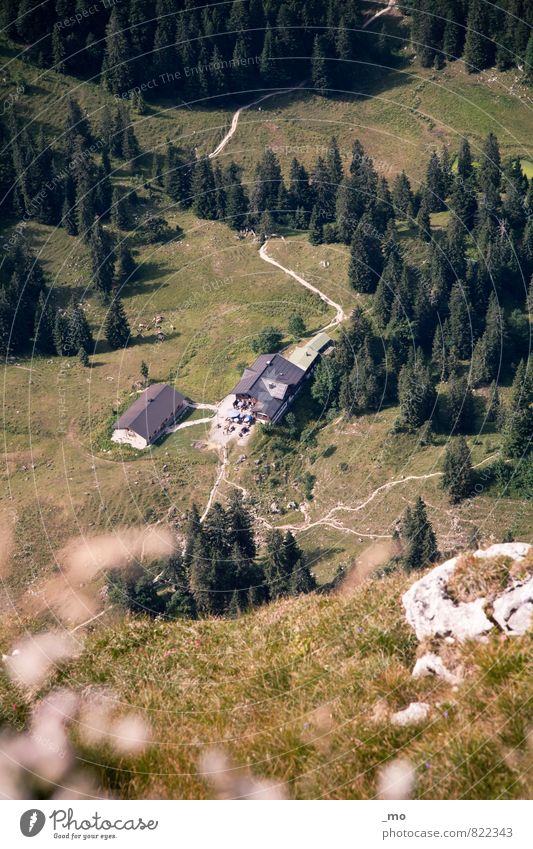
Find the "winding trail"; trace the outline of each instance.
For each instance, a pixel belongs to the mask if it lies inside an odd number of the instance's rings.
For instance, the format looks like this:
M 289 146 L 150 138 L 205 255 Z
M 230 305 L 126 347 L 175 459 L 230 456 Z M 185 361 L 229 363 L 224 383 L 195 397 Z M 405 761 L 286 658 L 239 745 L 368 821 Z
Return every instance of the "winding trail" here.
M 278 525 L 274 527 L 280 530 L 289 530 L 293 532 L 299 532 L 323 525 L 362 537 L 390 539 L 392 535 L 367 534 L 345 527 L 333 517 L 336 512 L 359 512 L 367 506 L 382 492 L 388 491 L 394 487 L 410 481 L 425 480 L 442 476 L 443 472 L 438 471 L 422 475 L 409 475 L 388 482 L 379 486 L 360 504 L 354 507 L 343 505 L 338 505 L 330 509 L 325 516 L 313 522 L 309 520 L 308 514 L 306 514 L 306 521 L 300 525 Z M 475 469 L 498 457 L 498 452 L 485 458 L 472 467 Z M 258 517 L 260 521 L 268 527 L 273 528 L 272 524 L 262 517 Z
M 224 137 L 214 150 L 208 156 L 209 159 L 214 159 L 223 151 L 235 133 L 236 132 L 240 116 L 243 112 L 257 105 L 270 98 L 295 91 L 303 87 L 304 81 L 297 86 L 270 92 L 262 96 L 256 100 L 239 108 L 233 115 L 230 128 Z
M 364 23 L 362 29 L 365 29 L 377 19 L 383 15 L 391 11 L 397 4 L 397 0 L 388 0 L 388 4 L 382 9 L 371 17 L 368 21 Z
M 228 454 L 226 446 L 224 446 L 222 459 L 216 479 L 212 488 L 204 511 L 200 518 L 200 522 L 202 523 L 211 507 L 220 485 L 225 476 L 225 470 L 228 464 Z
M 341 305 L 335 302 L 319 289 L 307 281 L 295 272 L 290 269 L 285 267 L 275 259 L 268 255 L 267 248 L 270 240 L 266 240 L 259 250 L 259 256 L 265 261 L 281 270 L 313 293 L 319 296 L 319 298 L 329 306 L 335 309 L 336 317 L 322 329 L 325 330 L 338 324 L 346 320 L 348 317 Z

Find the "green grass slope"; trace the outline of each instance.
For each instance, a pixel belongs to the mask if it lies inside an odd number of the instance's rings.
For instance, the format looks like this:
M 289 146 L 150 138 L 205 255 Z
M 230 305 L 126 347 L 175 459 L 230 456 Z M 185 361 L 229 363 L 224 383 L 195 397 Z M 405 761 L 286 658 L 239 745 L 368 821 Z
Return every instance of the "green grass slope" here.
M 463 684 L 453 688 L 435 678 L 412 680 L 417 641 L 404 619 L 400 596 L 414 578 L 404 575 L 368 581 L 353 591 L 325 597 L 313 596 L 279 602 L 237 620 L 158 623 L 140 618 L 110 621 L 87 638 L 82 656 L 56 679 L 75 688 L 102 687 L 115 693 L 118 703 L 143 716 L 152 727 L 153 744 L 138 760 L 108 761 L 104 753 L 81 748 L 87 762 L 102 764 L 97 773 L 104 786 L 124 798 L 205 798 L 214 792 L 199 772 L 199 760 L 206 752 L 223 750 L 233 766 L 274 782 L 290 798 L 374 798 L 378 770 L 393 757 L 407 757 L 417 769 L 416 798 L 529 798 L 533 755 L 529 742 L 533 719 L 531 695 L 531 635 L 503 641 L 495 636 L 486 644 L 473 643 L 462 648 L 462 659 L 467 675 Z M 401 728 L 390 724 L 390 714 L 417 700 L 428 702 L 432 708 L 430 719 L 421 725 Z

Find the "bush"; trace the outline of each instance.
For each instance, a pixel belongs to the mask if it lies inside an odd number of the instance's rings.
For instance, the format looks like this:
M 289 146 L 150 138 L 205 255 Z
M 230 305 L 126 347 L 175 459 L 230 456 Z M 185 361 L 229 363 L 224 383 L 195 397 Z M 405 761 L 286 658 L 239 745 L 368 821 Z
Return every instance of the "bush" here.
M 277 329 L 273 327 L 267 327 L 261 331 L 252 339 L 251 346 L 252 351 L 257 354 L 262 354 L 274 352 L 279 348 L 283 337 L 281 332 Z

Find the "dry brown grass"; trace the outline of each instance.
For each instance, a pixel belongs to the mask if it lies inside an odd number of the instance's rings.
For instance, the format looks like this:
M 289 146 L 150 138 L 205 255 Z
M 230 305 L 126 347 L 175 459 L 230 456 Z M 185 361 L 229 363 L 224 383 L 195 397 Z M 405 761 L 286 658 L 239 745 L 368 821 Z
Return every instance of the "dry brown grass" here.
M 483 597 L 491 600 L 506 589 L 515 580 L 522 580 L 533 571 L 533 563 L 526 561 L 515 561 L 508 557 L 502 556 L 491 558 L 477 558 L 470 553 L 460 557 L 454 571 L 447 585 L 448 594 L 457 602 L 471 602 L 478 598 Z

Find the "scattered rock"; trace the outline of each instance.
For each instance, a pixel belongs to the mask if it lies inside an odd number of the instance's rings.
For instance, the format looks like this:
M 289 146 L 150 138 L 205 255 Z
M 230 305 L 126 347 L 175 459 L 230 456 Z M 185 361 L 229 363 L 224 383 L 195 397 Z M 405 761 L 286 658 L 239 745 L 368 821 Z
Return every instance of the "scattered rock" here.
M 295 501 L 289 501 L 286 506 L 287 510 L 292 510 L 297 509 L 297 505 Z
M 434 675 L 441 678 L 448 683 L 454 685 L 460 683 L 461 678 L 447 669 L 443 662 L 442 658 L 438 655 L 433 653 L 426 653 L 416 661 L 412 674 L 414 678 L 424 677 L 430 675 Z
M 279 507 L 275 501 L 271 503 L 270 508 L 270 512 L 274 514 L 280 513 L 281 512 Z
M 429 715 L 430 709 L 430 704 L 423 702 L 412 702 L 408 707 L 391 715 L 391 721 L 393 725 L 404 726 L 425 721 Z

